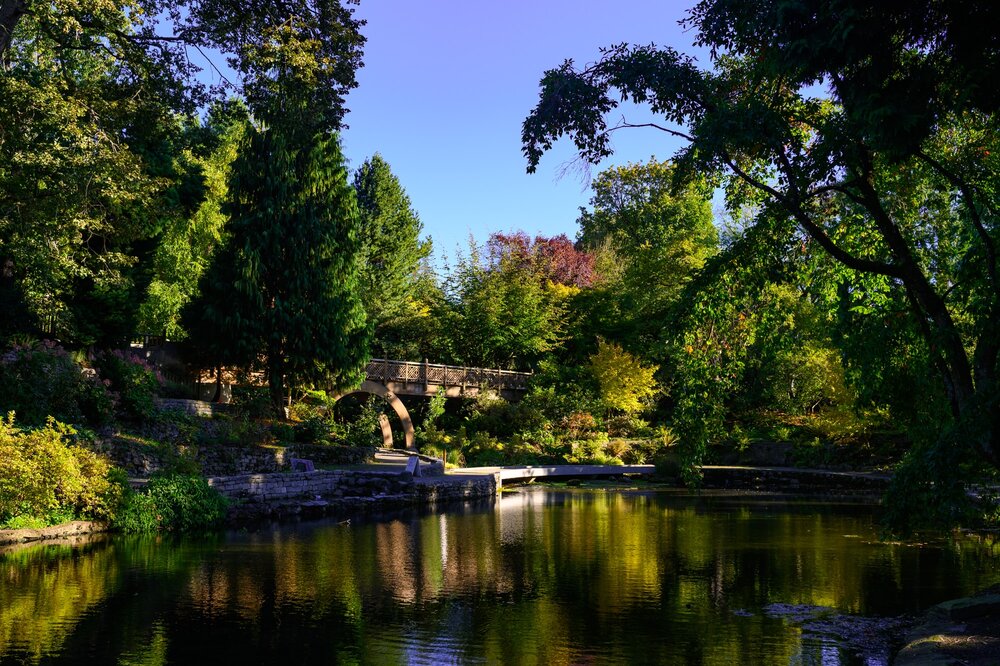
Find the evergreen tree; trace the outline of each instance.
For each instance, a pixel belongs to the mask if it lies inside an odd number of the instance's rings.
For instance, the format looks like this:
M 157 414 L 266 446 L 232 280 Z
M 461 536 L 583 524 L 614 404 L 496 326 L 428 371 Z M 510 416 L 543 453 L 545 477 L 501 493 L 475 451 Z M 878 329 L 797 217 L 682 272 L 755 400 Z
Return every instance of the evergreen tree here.
M 203 283 L 203 299 L 187 312 L 194 312 L 192 331 L 214 328 L 218 337 L 214 342 L 216 363 L 228 358 L 245 367 L 264 360 L 273 408 L 282 417 L 286 387 L 305 382 L 320 382 L 335 389 L 359 383 L 367 359 L 371 336 L 358 291 L 359 218 L 355 192 L 350 185 L 337 135 L 330 132 L 329 116 L 316 106 L 316 87 L 323 84 L 322 69 L 326 59 L 315 40 L 302 40 L 294 30 L 283 30 L 253 54 L 255 66 L 270 73 L 268 102 L 256 116 L 264 125 L 248 129 L 229 176 L 227 200 L 221 211 L 229 217 L 227 246 L 218 254 Z
M 379 331 L 406 312 L 412 298 L 420 262 L 430 254 L 431 242 L 419 240 L 422 225 L 404 189 L 386 161 L 377 153 L 363 164 L 354 174 L 354 183 L 360 214 L 360 231 L 362 259 L 359 280 L 362 298 L 369 321 L 376 331 L 376 340 L 380 339 Z
M 359 240 L 357 206 L 336 135 L 321 133 L 305 138 L 297 130 L 278 127 L 263 131 L 251 131 L 243 152 L 234 165 L 229 205 L 232 257 L 236 271 L 232 294 L 238 334 L 235 345 L 240 355 L 264 354 L 273 406 L 281 413 L 286 379 L 330 381 L 340 387 L 359 381 L 371 337 L 357 289 Z

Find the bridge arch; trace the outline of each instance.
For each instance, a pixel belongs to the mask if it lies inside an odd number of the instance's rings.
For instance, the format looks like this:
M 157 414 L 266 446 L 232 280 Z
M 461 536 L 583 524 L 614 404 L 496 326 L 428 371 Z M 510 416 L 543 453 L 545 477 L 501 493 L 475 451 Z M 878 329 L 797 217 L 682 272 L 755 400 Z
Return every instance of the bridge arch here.
M 367 379 L 358 387 L 336 395 L 337 400 L 350 394 L 363 393 L 376 395 L 385 399 L 399 418 L 402 423 L 407 450 L 416 451 L 415 436 L 412 420 L 405 406 L 395 393 L 382 384 Z M 380 420 L 380 425 L 383 441 L 383 445 L 389 448 L 393 447 L 392 431 L 387 418 L 383 416 Z
M 336 394 L 334 400 L 356 393 L 366 393 L 380 396 L 388 402 L 402 422 L 407 450 L 416 451 L 414 431 L 411 418 L 397 395 L 428 396 L 443 393 L 446 397 L 461 398 L 475 397 L 482 390 L 495 391 L 506 399 L 517 399 L 527 391 L 531 373 L 494 369 L 478 368 L 382 359 L 370 359 L 366 367 L 366 377 L 359 387 Z M 393 447 L 392 431 L 384 414 L 380 421 L 384 446 Z

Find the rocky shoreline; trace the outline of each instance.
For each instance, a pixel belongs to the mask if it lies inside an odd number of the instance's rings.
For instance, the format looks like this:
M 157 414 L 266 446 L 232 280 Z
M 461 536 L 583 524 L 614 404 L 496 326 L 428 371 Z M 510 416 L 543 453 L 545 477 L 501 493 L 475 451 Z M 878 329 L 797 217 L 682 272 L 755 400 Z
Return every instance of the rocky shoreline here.
M 68 539 L 88 535 L 107 532 L 111 529 L 106 523 L 93 521 L 74 521 L 37 529 L 22 529 L 0 530 L 0 546 L 16 545 L 58 539 Z
M 922 623 L 910 630 L 905 637 L 905 645 L 897 654 L 893 663 L 899 666 L 928 666 L 956 664 L 979 666 L 995 666 L 1000 664 L 1000 584 L 982 591 L 974 596 L 950 600 L 934 606 L 925 613 Z

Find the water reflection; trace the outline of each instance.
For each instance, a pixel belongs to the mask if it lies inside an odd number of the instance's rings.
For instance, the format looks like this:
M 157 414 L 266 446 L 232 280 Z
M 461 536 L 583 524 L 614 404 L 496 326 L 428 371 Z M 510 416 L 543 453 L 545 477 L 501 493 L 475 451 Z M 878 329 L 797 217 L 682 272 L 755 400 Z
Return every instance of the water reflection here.
M 122 664 L 257 663 L 680 663 L 843 664 L 884 662 L 885 653 L 853 654 L 828 635 L 812 633 L 786 614 L 763 611 L 773 604 L 820 606 L 861 615 L 892 615 L 915 610 L 998 581 L 997 547 L 969 541 L 919 547 L 877 543 L 869 508 L 790 505 L 721 498 L 686 498 L 660 493 L 526 491 L 503 496 L 496 504 L 472 505 L 443 514 L 402 513 L 393 519 L 344 526 L 333 523 L 298 524 L 255 533 L 169 540 L 110 537 L 74 549 L 46 546 L 0 555 L 0 663 L 118 663 Z

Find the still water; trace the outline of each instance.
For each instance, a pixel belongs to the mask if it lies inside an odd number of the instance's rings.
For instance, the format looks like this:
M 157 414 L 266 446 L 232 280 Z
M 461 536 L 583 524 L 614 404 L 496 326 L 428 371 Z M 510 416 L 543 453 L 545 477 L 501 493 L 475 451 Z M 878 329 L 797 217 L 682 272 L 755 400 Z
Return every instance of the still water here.
M 665 664 L 881 664 L 888 659 L 887 622 L 871 619 L 916 611 L 1000 581 L 1000 546 L 969 540 L 913 545 L 878 543 L 873 509 L 857 506 L 753 500 L 733 496 L 689 497 L 669 492 L 582 490 L 530 490 L 504 495 L 498 502 L 455 507 L 443 513 L 408 512 L 342 526 L 334 521 L 287 525 L 253 533 L 234 532 L 192 539 L 107 537 L 74 548 L 52 545 L 0 552 L 0 663 L 161 664 L 475 663 L 544 664 L 660 663 Z M 862 638 L 853 644 L 829 628 L 849 626 Z

